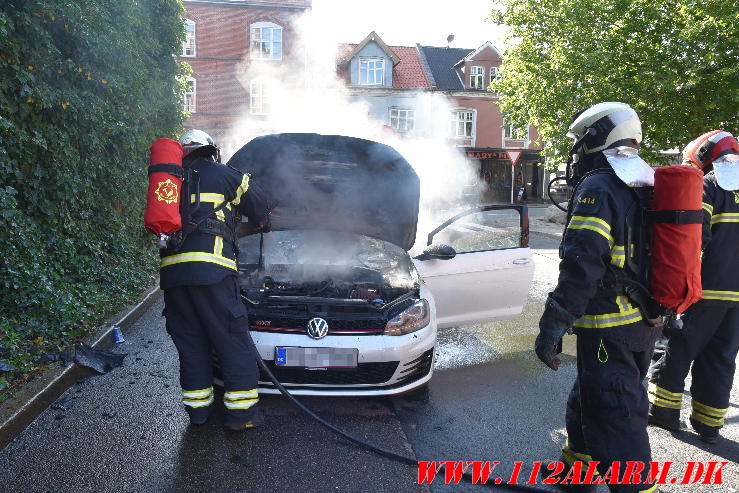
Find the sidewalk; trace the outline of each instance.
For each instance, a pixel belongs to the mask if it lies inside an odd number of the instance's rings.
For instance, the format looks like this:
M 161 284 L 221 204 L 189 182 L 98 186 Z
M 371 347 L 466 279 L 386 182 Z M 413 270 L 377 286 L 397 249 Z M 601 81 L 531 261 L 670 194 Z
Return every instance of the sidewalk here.
M 529 225 L 530 233 L 540 235 L 558 240 L 561 240 L 565 226 L 562 224 L 553 223 L 546 220 L 547 214 L 547 207 L 534 205 L 535 206 L 529 207 Z
M 35 377 L 12 393 L 9 398 L 0 404 L 0 451 L 4 448 L 30 424 L 63 393 L 81 378 L 94 375 L 95 372 L 72 363 L 53 362 L 39 372 Z M 94 348 L 103 349 L 109 348 L 113 343 L 112 327 L 118 327 L 125 331 L 162 296 L 158 283 L 144 291 L 138 301 L 128 306 L 121 311 L 107 318 L 104 323 L 81 341 Z
M 530 218 L 529 228 L 531 233 L 537 234 L 559 240 L 561 240 L 564 229 L 564 225 L 549 222 L 542 218 Z

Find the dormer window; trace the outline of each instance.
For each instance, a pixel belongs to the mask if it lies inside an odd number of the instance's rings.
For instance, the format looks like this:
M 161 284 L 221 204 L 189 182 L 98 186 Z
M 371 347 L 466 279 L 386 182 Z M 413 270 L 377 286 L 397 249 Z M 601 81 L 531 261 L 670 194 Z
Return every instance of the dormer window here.
M 359 76 L 358 81 L 360 85 L 382 85 L 384 82 L 384 77 L 385 59 L 378 57 L 363 57 L 359 59 Z
M 480 66 L 472 66 L 470 73 L 470 88 L 475 89 L 484 89 L 484 77 L 485 71 L 484 67 Z
M 251 58 L 262 60 L 281 60 L 283 51 L 282 35 L 283 31 L 282 27 L 276 24 L 268 22 L 261 22 L 250 25 Z

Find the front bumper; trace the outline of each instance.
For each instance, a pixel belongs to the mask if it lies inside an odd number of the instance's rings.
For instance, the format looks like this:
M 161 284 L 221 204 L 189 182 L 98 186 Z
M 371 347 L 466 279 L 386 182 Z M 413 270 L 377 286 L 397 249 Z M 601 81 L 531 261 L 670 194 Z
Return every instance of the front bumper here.
M 373 396 L 397 394 L 411 390 L 426 383 L 432 377 L 436 332 L 435 324 L 430 324 L 426 327 L 413 333 L 400 336 L 375 335 L 371 336 L 328 336 L 319 340 L 314 340 L 304 334 L 289 334 L 252 331 L 252 337 L 260 355 L 281 384 L 296 395 Z M 358 369 L 311 369 L 275 367 L 274 360 L 276 346 L 320 347 L 331 348 L 358 348 Z M 259 393 L 276 394 L 280 392 L 260 369 Z

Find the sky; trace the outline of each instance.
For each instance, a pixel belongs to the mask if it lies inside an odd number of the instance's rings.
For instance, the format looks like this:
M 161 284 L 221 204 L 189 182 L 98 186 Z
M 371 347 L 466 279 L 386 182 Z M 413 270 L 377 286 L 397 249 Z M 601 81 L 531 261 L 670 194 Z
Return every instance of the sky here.
M 413 46 L 417 43 L 434 46 L 446 46 L 448 34 L 454 34 L 455 38 L 451 47 L 475 49 L 487 41 L 491 41 L 497 48 L 502 48 L 502 31 L 486 19 L 493 5 L 493 0 L 370 0 L 366 1 L 350 0 L 313 0 L 313 13 L 326 21 L 322 25 L 331 25 L 334 31 L 333 36 L 338 42 L 360 43 L 372 29 L 389 45 L 402 46 Z

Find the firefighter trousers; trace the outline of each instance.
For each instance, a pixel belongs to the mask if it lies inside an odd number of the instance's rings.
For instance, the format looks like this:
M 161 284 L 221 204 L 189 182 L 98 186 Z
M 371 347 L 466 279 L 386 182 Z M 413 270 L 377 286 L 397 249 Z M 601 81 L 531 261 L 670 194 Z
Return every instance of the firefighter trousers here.
M 592 334 L 577 334 L 577 377 L 568 399 L 566 411 L 567 444 L 563 450 L 563 457 L 567 463 L 597 461 L 599 474 L 605 474 L 615 462 L 619 462 L 620 475 L 627 466 L 626 461 L 638 461 L 647 465 L 651 458 L 651 452 L 647 430 L 648 403 L 646 390 L 642 383 L 649 366 L 651 350 L 636 352 L 619 342 L 601 337 L 595 329 Z M 610 491 L 615 493 L 652 491 L 653 485 L 646 483 L 646 473 L 642 473 L 642 484 L 609 485 Z
M 660 339 L 656 346 L 649 378 L 649 398 L 651 405 L 660 408 L 662 414 L 674 415 L 674 419 L 679 419 L 685 380 L 690 371 L 692 378 L 690 391 L 692 402 L 691 420 L 697 427 L 722 428 L 728 407 L 735 370 L 736 358 L 739 348 L 739 308 L 709 305 L 701 301 L 687 309 L 683 317 L 683 330 Z
M 192 421 L 205 421 L 212 411 L 214 398 L 213 387 L 213 352 L 217 357 L 223 374 L 224 396 L 227 423 L 239 424 L 247 421 L 253 417 L 258 399 L 257 390 L 257 369 L 254 349 L 248 338 L 248 315 L 246 307 L 241 299 L 236 277 L 228 276 L 216 284 L 179 286 L 166 289 L 164 293 L 166 327 L 178 351 L 180 366 L 180 380 L 184 405 Z

